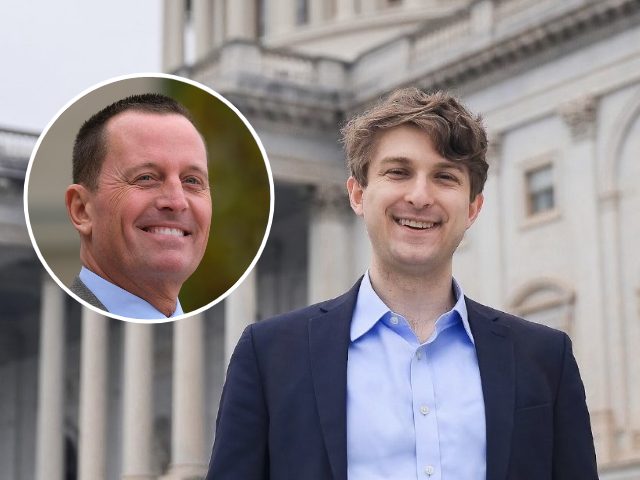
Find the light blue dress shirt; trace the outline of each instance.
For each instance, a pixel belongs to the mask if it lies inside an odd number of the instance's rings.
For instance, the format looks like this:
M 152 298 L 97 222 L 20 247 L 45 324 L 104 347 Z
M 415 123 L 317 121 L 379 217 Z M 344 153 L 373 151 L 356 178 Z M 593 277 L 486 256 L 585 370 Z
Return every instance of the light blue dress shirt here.
M 374 291 L 367 272 L 361 283 L 351 325 L 348 356 L 347 397 L 347 447 L 349 480 L 404 480 L 415 479 L 438 480 L 484 480 L 486 476 L 486 431 L 483 394 L 473 336 L 469 327 L 463 292 L 454 279 L 453 286 L 457 302 L 451 311 L 445 313 L 436 322 L 434 332 L 425 343 L 420 344 L 405 318 L 391 311 Z
M 175 312 L 169 318 L 149 303 L 141 298 L 115 285 L 82 266 L 79 276 L 80 280 L 85 284 L 106 308 L 111 313 L 131 318 L 151 320 L 157 319 L 172 318 L 183 314 L 182 308 L 178 299 Z

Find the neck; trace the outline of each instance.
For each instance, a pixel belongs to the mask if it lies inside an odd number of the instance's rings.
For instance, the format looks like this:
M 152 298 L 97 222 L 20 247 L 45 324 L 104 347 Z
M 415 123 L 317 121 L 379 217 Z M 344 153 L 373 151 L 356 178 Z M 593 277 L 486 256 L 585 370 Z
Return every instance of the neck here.
M 110 274 L 93 262 L 89 262 L 83 259 L 83 263 L 85 267 L 109 282 L 146 301 L 163 314 L 168 317 L 172 315 L 175 311 L 177 306 L 177 300 L 181 285 L 171 281 L 164 280 L 160 278 L 131 278 L 125 275 L 118 275 L 117 272 Z
M 452 274 L 450 265 L 440 271 L 418 272 L 405 272 L 389 269 L 373 261 L 369 272 L 372 285 L 376 293 L 390 309 L 406 318 L 421 342 L 426 341 L 432 332 L 436 321 L 442 314 L 450 310 L 455 305 L 455 298 L 452 287 Z

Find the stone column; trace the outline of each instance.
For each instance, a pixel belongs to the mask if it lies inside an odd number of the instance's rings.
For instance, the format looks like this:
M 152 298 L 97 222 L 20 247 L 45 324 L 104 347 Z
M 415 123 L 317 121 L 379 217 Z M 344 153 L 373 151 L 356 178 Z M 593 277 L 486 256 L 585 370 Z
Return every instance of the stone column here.
M 80 389 L 79 400 L 79 435 L 78 476 L 79 480 L 100 480 L 105 478 L 106 454 L 105 450 L 106 440 L 106 425 L 108 362 L 108 320 L 88 308 L 82 308 L 82 317 Z
M 256 4 L 254 0 L 227 0 L 226 5 L 226 21 L 227 29 L 226 40 L 242 38 L 243 39 L 255 39 L 256 35 Z
M 336 16 L 339 20 L 352 18 L 355 14 L 355 0 L 341 0 L 337 2 L 337 12 Z
M 317 186 L 312 201 L 309 237 L 309 279 L 308 294 L 309 304 L 328 299 L 341 293 L 348 289 L 353 281 L 353 248 L 352 231 L 353 213 L 350 208 L 346 188 L 341 185 L 332 185 L 328 186 Z
M 378 0 L 360 0 L 360 14 L 366 15 L 375 13 L 380 10 L 380 8 Z
M 622 432 L 628 428 L 629 420 L 629 407 L 626 393 L 627 389 L 628 367 L 626 359 L 627 352 L 625 338 L 625 326 L 622 320 L 624 316 L 622 305 L 619 299 L 622 287 L 621 282 L 619 243 L 620 239 L 619 234 L 620 221 L 619 214 L 619 192 L 611 191 L 601 195 L 599 199 L 601 241 L 603 246 L 602 253 L 602 287 L 603 309 L 606 313 L 606 326 L 603 346 L 606 350 L 608 358 L 606 363 L 609 401 L 613 412 L 613 426 L 617 431 Z M 628 441 L 626 445 L 621 445 L 622 450 L 629 448 Z
M 371 259 L 371 244 L 362 218 L 355 215 L 355 213 L 345 213 L 352 216 L 352 225 L 351 234 L 352 244 L 351 248 L 352 256 L 352 273 L 349 280 L 353 283 L 359 276 L 363 275 L 370 265 Z
M 247 276 L 242 284 L 237 287 L 225 301 L 225 365 L 228 365 L 229 361 L 237 343 L 243 331 L 249 324 L 254 323 L 257 319 L 257 286 L 256 277 L 257 273 L 255 269 Z
M 36 455 L 35 476 L 36 480 L 63 480 L 65 467 L 64 460 L 64 448 L 65 442 L 63 429 L 64 411 L 64 392 L 65 380 L 64 376 L 65 346 L 65 319 L 64 294 L 57 284 L 47 276 L 43 281 L 40 314 L 40 340 L 38 397 L 36 441 Z
M 172 431 L 172 456 L 169 479 L 183 479 L 202 478 L 206 475 L 208 458 L 205 453 L 205 445 L 204 434 L 205 427 L 204 404 L 204 335 L 203 320 L 200 314 L 189 318 L 174 322 L 173 356 Z
M 125 326 L 124 338 L 123 407 L 122 480 L 149 480 L 155 478 L 152 464 L 153 408 L 152 388 L 153 384 L 153 330 L 152 325 L 127 322 Z
M 225 0 L 213 0 L 212 9 L 212 42 L 214 49 L 222 45 L 226 36 L 225 8 Z
M 497 308 L 506 308 L 506 299 L 507 293 L 504 288 L 505 280 L 505 251 L 503 247 L 505 232 L 504 217 L 501 209 L 503 202 L 501 191 L 501 172 L 503 135 L 498 133 L 490 136 L 487 157 L 489 165 L 488 177 L 483 192 L 485 199 L 481 214 L 473 227 L 478 244 L 477 251 L 482 253 L 478 255 L 479 267 L 478 271 L 487 272 L 481 283 L 483 301 Z
M 185 8 L 184 1 L 180 0 L 164 0 L 164 6 L 163 11 L 164 15 L 163 24 L 163 69 L 166 71 L 173 71 L 182 66 L 184 62 L 184 38 Z
M 590 410 L 603 418 L 611 418 L 601 413 L 607 412 L 611 404 L 610 394 L 615 395 L 609 384 L 610 372 L 607 363 L 606 347 L 603 340 L 612 326 L 604 306 L 602 275 L 593 275 L 602 270 L 602 257 L 598 246 L 602 244 L 598 213 L 598 197 L 596 189 L 596 171 L 597 167 L 595 138 L 597 114 L 597 99 L 593 97 L 582 97 L 567 102 L 559 107 L 559 113 L 567 125 L 572 143 L 563 166 L 564 174 L 568 180 L 563 184 L 568 204 L 560 207 L 568 213 L 567 221 L 573 240 L 573 256 L 580 260 L 574 263 L 574 278 L 577 294 L 575 317 L 581 321 L 575 322 L 572 333 L 575 353 L 580 366 L 587 393 Z M 606 461 L 610 454 L 612 438 L 608 438 L 607 428 L 594 431 L 599 458 Z
M 281 0 L 277 2 L 269 2 L 267 16 L 268 14 L 268 28 L 269 36 L 287 33 L 295 28 L 295 19 L 296 7 L 295 0 Z
M 309 0 L 309 23 L 313 25 L 317 25 L 323 23 L 326 17 L 325 12 L 326 5 L 325 0 Z
M 196 60 L 203 58 L 213 47 L 213 0 L 193 0 L 193 20 L 195 28 L 195 48 Z

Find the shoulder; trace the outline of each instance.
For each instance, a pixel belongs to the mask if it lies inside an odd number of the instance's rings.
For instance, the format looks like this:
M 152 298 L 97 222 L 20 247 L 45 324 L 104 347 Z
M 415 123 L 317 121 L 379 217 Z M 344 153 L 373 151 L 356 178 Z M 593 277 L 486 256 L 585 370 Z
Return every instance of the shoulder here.
M 252 328 L 257 331 L 268 331 L 283 328 L 290 328 L 305 324 L 310 319 L 322 313 L 322 311 L 331 305 L 332 300 L 328 300 L 273 316 L 259 321 L 252 325 Z
M 359 279 L 350 290 L 334 298 L 317 303 L 285 313 L 274 316 L 254 323 L 249 327 L 256 332 L 272 332 L 283 330 L 296 329 L 307 326 L 309 321 L 316 318 L 320 318 L 326 315 L 339 312 L 343 316 L 347 315 L 350 319 L 357 296 L 361 279 Z
M 72 292 L 77 294 L 86 292 L 88 289 L 84 283 L 80 280 L 79 276 L 76 276 L 73 280 L 73 281 L 69 287 Z
M 309 345 L 310 334 L 316 338 L 318 331 L 323 332 L 318 336 L 331 342 L 343 337 L 347 338 L 359 287 L 360 279 L 350 290 L 340 296 L 302 308 L 259 321 L 248 326 L 243 334 L 244 342 L 249 342 L 256 352 L 272 352 L 277 351 L 284 352 L 288 351 L 292 352 Z
M 522 318 L 512 314 L 495 309 L 466 298 L 467 309 L 472 332 L 487 329 L 500 336 L 508 336 L 514 343 L 515 348 L 521 353 L 537 354 L 543 356 L 553 352 L 563 355 L 568 345 L 570 349 L 571 341 L 565 332 L 537 323 Z
M 75 294 L 83 300 L 96 307 L 105 311 L 108 311 L 106 307 L 100 301 L 91 289 L 81 280 L 79 276 L 76 276 L 73 281 L 70 287 L 71 292 Z
M 479 317 L 486 321 L 494 322 L 499 325 L 503 326 L 518 334 L 529 334 L 545 336 L 561 336 L 566 335 L 562 331 L 537 323 L 524 319 L 513 314 L 496 309 L 480 303 L 466 297 L 465 298 L 469 315 Z

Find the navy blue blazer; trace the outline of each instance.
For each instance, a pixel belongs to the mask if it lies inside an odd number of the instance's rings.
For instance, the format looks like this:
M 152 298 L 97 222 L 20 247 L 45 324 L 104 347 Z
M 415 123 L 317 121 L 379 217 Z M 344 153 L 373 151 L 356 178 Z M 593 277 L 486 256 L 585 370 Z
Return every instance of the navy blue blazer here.
M 359 281 L 349 292 L 335 299 L 251 325 L 244 331 L 230 361 L 216 424 L 216 433 L 207 480 L 347 480 L 346 387 L 350 324 L 359 286 Z M 487 480 L 590 480 L 598 478 L 592 434 L 582 381 L 566 334 L 487 307 L 465 298 L 477 353 L 485 406 L 487 444 L 486 465 Z

